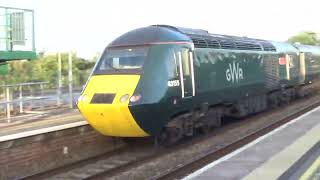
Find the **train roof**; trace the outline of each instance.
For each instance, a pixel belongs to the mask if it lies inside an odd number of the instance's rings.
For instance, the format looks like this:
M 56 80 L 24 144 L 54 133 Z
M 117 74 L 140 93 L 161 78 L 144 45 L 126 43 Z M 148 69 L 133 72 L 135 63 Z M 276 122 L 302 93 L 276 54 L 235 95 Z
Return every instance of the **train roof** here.
M 172 43 L 182 42 L 193 43 L 195 48 L 203 48 L 224 49 L 245 50 L 260 51 L 264 51 L 282 53 L 298 53 L 299 51 L 310 52 L 320 55 L 320 47 L 309 46 L 305 45 L 293 45 L 288 43 L 263 40 L 250 38 L 216 34 L 209 33 L 208 31 L 200 29 L 185 28 L 166 25 L 153 25 L 146 27 L 137 29 L 130 31 L 119 37 L 109 44 L 109 47 L 125 46 L 136 45 L 151 44 L 160 43 L 167 43 L 174 42 Z
M 282 42 L 270 41 L 277 50 L 278 53 L 294 54 L 298 54 L 299 53 L 298 49 L 291 44 L 290 43 Z
M 137 29 L 130 31 L 119 37 L 109 44 L 111 47 L 136 45 L 151 44 L 155 43 L 172 42 L 188 42 L 192 43 L 191 39 L 187 36 L 186 35 L 169 28 L 160 27 L 154 26 L 148 26 L 150 27 L 146 27 Z
M 225 35 L 216 34 L 212 34 L 205 30 L 199 29 L 184 28 L 165 25 L 154 25 L 154 26 L 167 28 L 172 29 L 176 31 L 186 35 L 191 39 L 194 44 L 195 48 L 203 48 L 226 49 L 244 50 L 265 51 L 276 51 L 276 48 L 268 41 L 259 39 L 255 39 L 246 37 L 241 37 Z
M 303 52 L 312 53 L 316 55 L 320 55 L 320 47 L 318 46 L 305 45 L 301 44 L 294 44 L 294 45 L 299 51 Z
M 146 27 L 137 29 L 128 32 L 116 39 L 108 46 L 110 47 L 125 46 L 133 45 L 150 44 L 164 42 L 189 42 L 194 44 L 195 48 L 203 48 L 226 49 L 246 50 L 265 51 L 276 51 L 276 49 L 269 41 L 244 37 L 231 36 L 214 34 L 210 34 L 208 31 L 200 29 L 196 29 L 177 27 L 165 25 L 153 25 Z

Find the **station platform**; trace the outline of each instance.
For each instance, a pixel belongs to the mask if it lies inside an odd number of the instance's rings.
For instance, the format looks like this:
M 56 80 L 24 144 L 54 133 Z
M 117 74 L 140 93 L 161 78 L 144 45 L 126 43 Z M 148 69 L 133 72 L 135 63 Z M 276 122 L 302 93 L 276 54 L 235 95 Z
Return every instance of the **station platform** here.
M 11 118 L 9 123 L 6 119 L 0 119 L 0 142 L 36 135 L 43 133 L 51 132 L 73 127 L 82 126 L 88 124 L 81 115 L 77 109 L 63 108 L 56 108 L 58 109 L 53 109 L 36 113 L 19 116 Z
M 235 151 L 213 162 L 185 177 L 184 180 L 197 179 L 203 180 L 236 179 L 254 180 L 287 179 L 320 180 L 320 106 L 307 113 L 263 136 Z
M 38 114 L 27 114 L 23 116 L 12 117 L 9 122 L 0 120 L 0 180 L 13 179 L 20 179 L 67 165 L 110 152 L 122 147 L 125 144 L 121 142 L 116 142 L 110 137 L 104 136 L 97 132 L 85 121 L 80 113 L 77 109 L 62 108 L 58 108 L 39 112 Z

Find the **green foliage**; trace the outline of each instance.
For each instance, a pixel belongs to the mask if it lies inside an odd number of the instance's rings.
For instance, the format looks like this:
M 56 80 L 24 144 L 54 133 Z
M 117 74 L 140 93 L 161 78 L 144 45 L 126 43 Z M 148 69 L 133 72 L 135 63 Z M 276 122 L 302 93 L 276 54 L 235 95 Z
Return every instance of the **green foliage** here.
M 0 63 L 0 75 L 4 75 L 8 74 L 9 68 L 8 64 L 6 63 Z
M 289 38 L 288 41 L 288 42 L 293 43 L 297 43 L 297 42 L 302 44 L 311 45 L 320 45 L 320 40 L 318 36 L 317 38 L 317 34 L 314 32 L 309 31 L 305 31 L 300 33 L 299 34 Z
M 42 54 L 38 60 L 28 61 L 15 61 L 9 62 L 9 73 L 6 75 L 0 75 L 0 84 L 13 84 L 27 82 L 37 82 L 42 81 L 49 82 L 49 87 L 56 87 L 58 80 L 58 64 L 57 55 L 46 55 Z M 82 86 L 86 81 L 95 63 L 94 61 L 90 61 L 77 57 L 76 54 L 73 54 L 73 65 L 72 69 L 73 73 L 73 84 L 76 86 Z M 62 82 L 65 87 L 68 83 L 68 53 L 61 53 L 62 61 Z

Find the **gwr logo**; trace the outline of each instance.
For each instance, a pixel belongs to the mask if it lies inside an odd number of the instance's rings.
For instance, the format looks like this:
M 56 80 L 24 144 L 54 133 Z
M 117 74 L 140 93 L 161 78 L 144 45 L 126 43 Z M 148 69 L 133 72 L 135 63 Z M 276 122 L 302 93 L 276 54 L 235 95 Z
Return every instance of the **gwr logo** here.
M 229 62 L 229 67 L 226 71 L 226 78 L 228 82 L 232 81 L 232 83 L 236 82 L 237 83 L 241 80 L 245 79 L 243 77 L 243 71 L 241 67 L 239 67 L 239 63 L 237 63 L 233 62 L 231 65 Z

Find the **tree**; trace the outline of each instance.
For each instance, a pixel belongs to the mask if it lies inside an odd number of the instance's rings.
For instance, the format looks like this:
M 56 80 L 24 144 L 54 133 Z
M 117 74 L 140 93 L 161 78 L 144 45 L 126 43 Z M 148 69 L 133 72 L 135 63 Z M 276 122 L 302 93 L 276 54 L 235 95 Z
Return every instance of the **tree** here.
M 28 82 L 35 82 L 44 81 L 49 82 L 49 87 L 56 87 L 58 79 L 58 71 L 57 54 L 51 54 L 47 55 L 43 53 L 38 60 L 28 61 L 13 61 L 9 62 L 9 73 L 5 75 L 0 75 L 0 85 L 5 84 L 12 84 Z M 75 86 L 81 87 L 86 81 L 95 63 L 94 61 L 90 61 L 77 57 L 75 53 L 73 55 L 73 69 L 72 67 L 73 75 L 73 82 Z M 61 53 L 62 61 L 62 79 L 63 85 L 68 85 L 68 53 Z
M 301 32 L 298 34 L 289 38 L 288 41 L 288 42 L 293 43 L 299 43 L 309 45 L 320 45 L 320 40 L 318 36 L 317 37 L 317 33 L 310 31 L 303 31 L 305 32 Z

